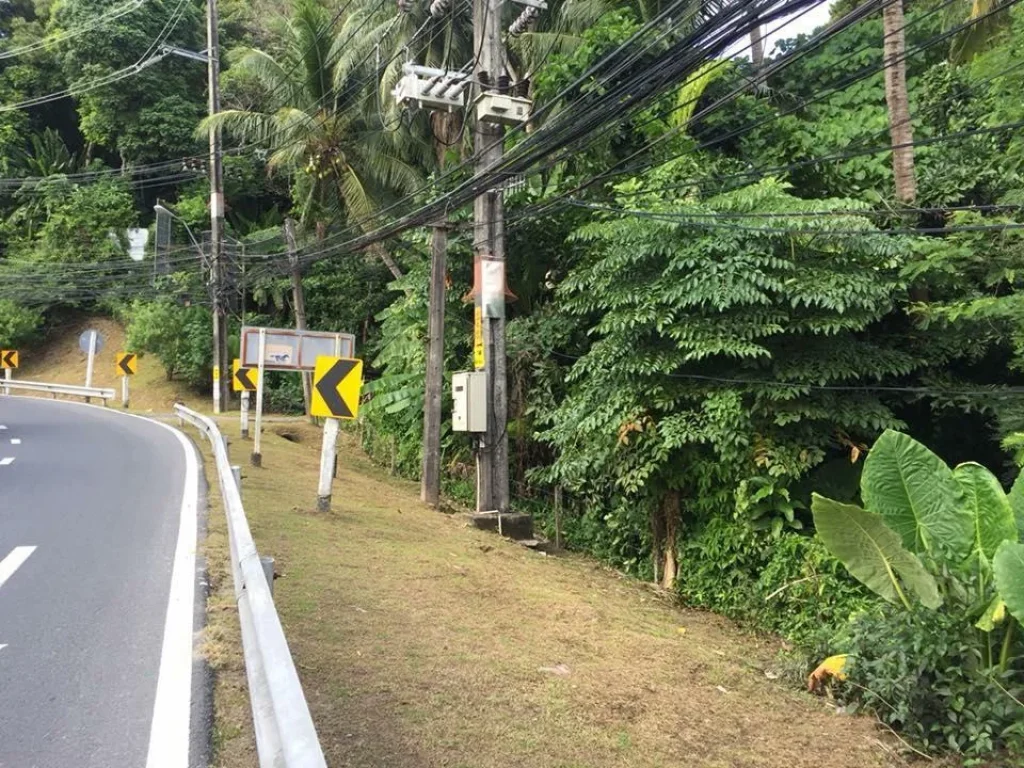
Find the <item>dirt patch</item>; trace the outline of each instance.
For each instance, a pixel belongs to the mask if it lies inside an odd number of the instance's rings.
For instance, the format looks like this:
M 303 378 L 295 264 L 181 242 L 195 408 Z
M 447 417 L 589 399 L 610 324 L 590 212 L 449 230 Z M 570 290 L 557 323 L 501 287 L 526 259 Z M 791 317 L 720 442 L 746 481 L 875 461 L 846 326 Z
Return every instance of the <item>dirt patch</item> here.
M 304 435 L 298 431 L 288 428 L 283 428 L 279 427 L 272 430 L 273 433 L 287 441 L 293 443 L 303 443 Z
M 718 616 L 675 609 L 645 587 L 580 556 L 549 557 L 469 528 L 463 517 L 442 515 L 419 504 L 414 485 L 388 477 L 364 458 L 349 435 L 342 435 L 332 514 L 310 514 L 315 505 L 319 431 L 307 424 L 293 424 L 286 431 L 299 437 L 297 443 L 269 431 L 263 442 L 263 469 L 247 469 L 242 495 L 258 547 L 277 558 L 276 601 L 329 764 L 334 767 L 571 768 L 698 766 L 709 768 L 868 768 L 891 765 L 891 751 L 870 720 L 837 715 L 825 703 L 765 678 L 771 647 L 746 635 Z M 218 675 L 218 731 L 227 731 L 241 721 L 236 707 L 227 711 L 221 697 L 244 686 L 244 673 L 233 666 Z M 218 766 L 253 764 L 244 739 L 221 739 Z M 244 464 L 250 444 L 232 440 L 233 461 Z M 225 432 L 238 434 L 234 421 L 224 420 Z

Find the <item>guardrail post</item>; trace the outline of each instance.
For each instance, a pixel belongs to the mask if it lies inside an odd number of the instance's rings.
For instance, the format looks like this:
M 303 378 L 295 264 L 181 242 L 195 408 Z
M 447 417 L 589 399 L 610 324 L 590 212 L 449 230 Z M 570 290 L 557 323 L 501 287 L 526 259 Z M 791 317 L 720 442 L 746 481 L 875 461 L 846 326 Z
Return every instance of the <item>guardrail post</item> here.
M 241 395 L 240 415 L 241 425 L 241 438 L 244 440 L 249 438 L 249 420 L 250 394 L 248 390 L 244 390 Z
M 234 478 L 235 483 L 240 495 L 241 495 L 241 488 L 242 490 L 241 482 L 242 478 L 241 473 L 241 467 L 238 465 L 232 465 L 231 468 L 232 474 Z
M 261 563 L 266 580 L 272 596 L 273 598 L 274 584 L 274 574 L 275 558 L 268 556 L 260 556 Z

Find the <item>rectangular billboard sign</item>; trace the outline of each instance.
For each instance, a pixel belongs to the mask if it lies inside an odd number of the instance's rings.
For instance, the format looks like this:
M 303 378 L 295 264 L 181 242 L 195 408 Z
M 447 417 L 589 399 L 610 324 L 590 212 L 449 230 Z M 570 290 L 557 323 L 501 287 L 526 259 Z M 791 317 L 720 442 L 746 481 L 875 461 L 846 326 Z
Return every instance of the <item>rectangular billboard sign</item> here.
M 258 368 L 260 331 L 266 331 L 263 366 L 265 370 L 292 371 L 314 371 L 318 356 L 354 358 L 355 354 L 355 336 L 346 333 L 288 329 L 260 328 L 246 326 L 241 331 L 241 366 L 245 368 Z

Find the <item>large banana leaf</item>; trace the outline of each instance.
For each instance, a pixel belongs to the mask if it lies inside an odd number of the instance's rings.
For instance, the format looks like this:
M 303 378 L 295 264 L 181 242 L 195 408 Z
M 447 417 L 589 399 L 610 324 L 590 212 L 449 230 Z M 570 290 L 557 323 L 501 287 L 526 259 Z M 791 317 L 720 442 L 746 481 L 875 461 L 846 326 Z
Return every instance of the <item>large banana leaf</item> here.
M 899 535 L 905 547 L 913 552 L 932 552 L 940 549 L 957 561 L 967 558 L 971 550 L 972 522 L 964 500 L 964 493 L 949 467 L 926 447 L 907 435 L 889 430 L 876 441 L 865 462 L 861 483 L 861 493 L 866 508 L 881 515 L 887 525 Z
M 957 466 L 953 474 L 964 490 L 964 500 L 972 522 L 973 533 L 972 554 L 987 562 L 991 561 L 1002 542 L 1007 540 L 1014 541 L 1018 539 L 1017 527 L 1011 505 L 998 480 L 988 469 L 977 463 L 969 462 Z
M 1020 622 L 1024 624 L 1024 543 L 1016 542 L 1004 542 L 998 550 L 993 561 L 993 572 L 997 589 L 1010 614 Z
M 903 547 L 899 535 L 888 527 L 880 516 L 854 505 L 845 504 L 814 494 L 812 498 L 812 512 L 818 535 L 832 553 L 842 562 L 852 575 L 886 600 L 911 607 L 900 583 L 915 594 L 922 604 L 934 610 L 942 604 L 935 580 L 914 554 Z
M 1009 499 L 1015 516 L 1019 539 L 1024 541 L 1024 472 L 1022 472 L 1013 485 L 1009 494 Z

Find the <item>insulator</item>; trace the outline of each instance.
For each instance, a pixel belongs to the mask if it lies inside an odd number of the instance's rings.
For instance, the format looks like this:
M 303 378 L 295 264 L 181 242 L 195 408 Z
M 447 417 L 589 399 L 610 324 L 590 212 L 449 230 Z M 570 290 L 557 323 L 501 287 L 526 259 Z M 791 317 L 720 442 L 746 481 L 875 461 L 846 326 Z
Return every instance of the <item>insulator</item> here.
M 514 95 L 523 98 L 529 98 L 530 80 L 527 78 L 516 83 L 514 90 Z
M 398 8 L 401 13 L 410 13 L 412 6 L 412 0 L 397 0 L 397 4 Z
M 539 9 L 532 6 L 527 6 L 508 28 L 508 33 L 510 36 L 517 37 L 527 30 L 532 21 L 539 16 Z
M 430 6 L 430 13 L 433 18 L 439 18 L 446 14 L 449 11 L 451 0 L 433 0 Z
M 508 94 L 511 81 L 510 77 L 507 75 L 500 75 L 498 79 L 498 92 L 501 94 Z

